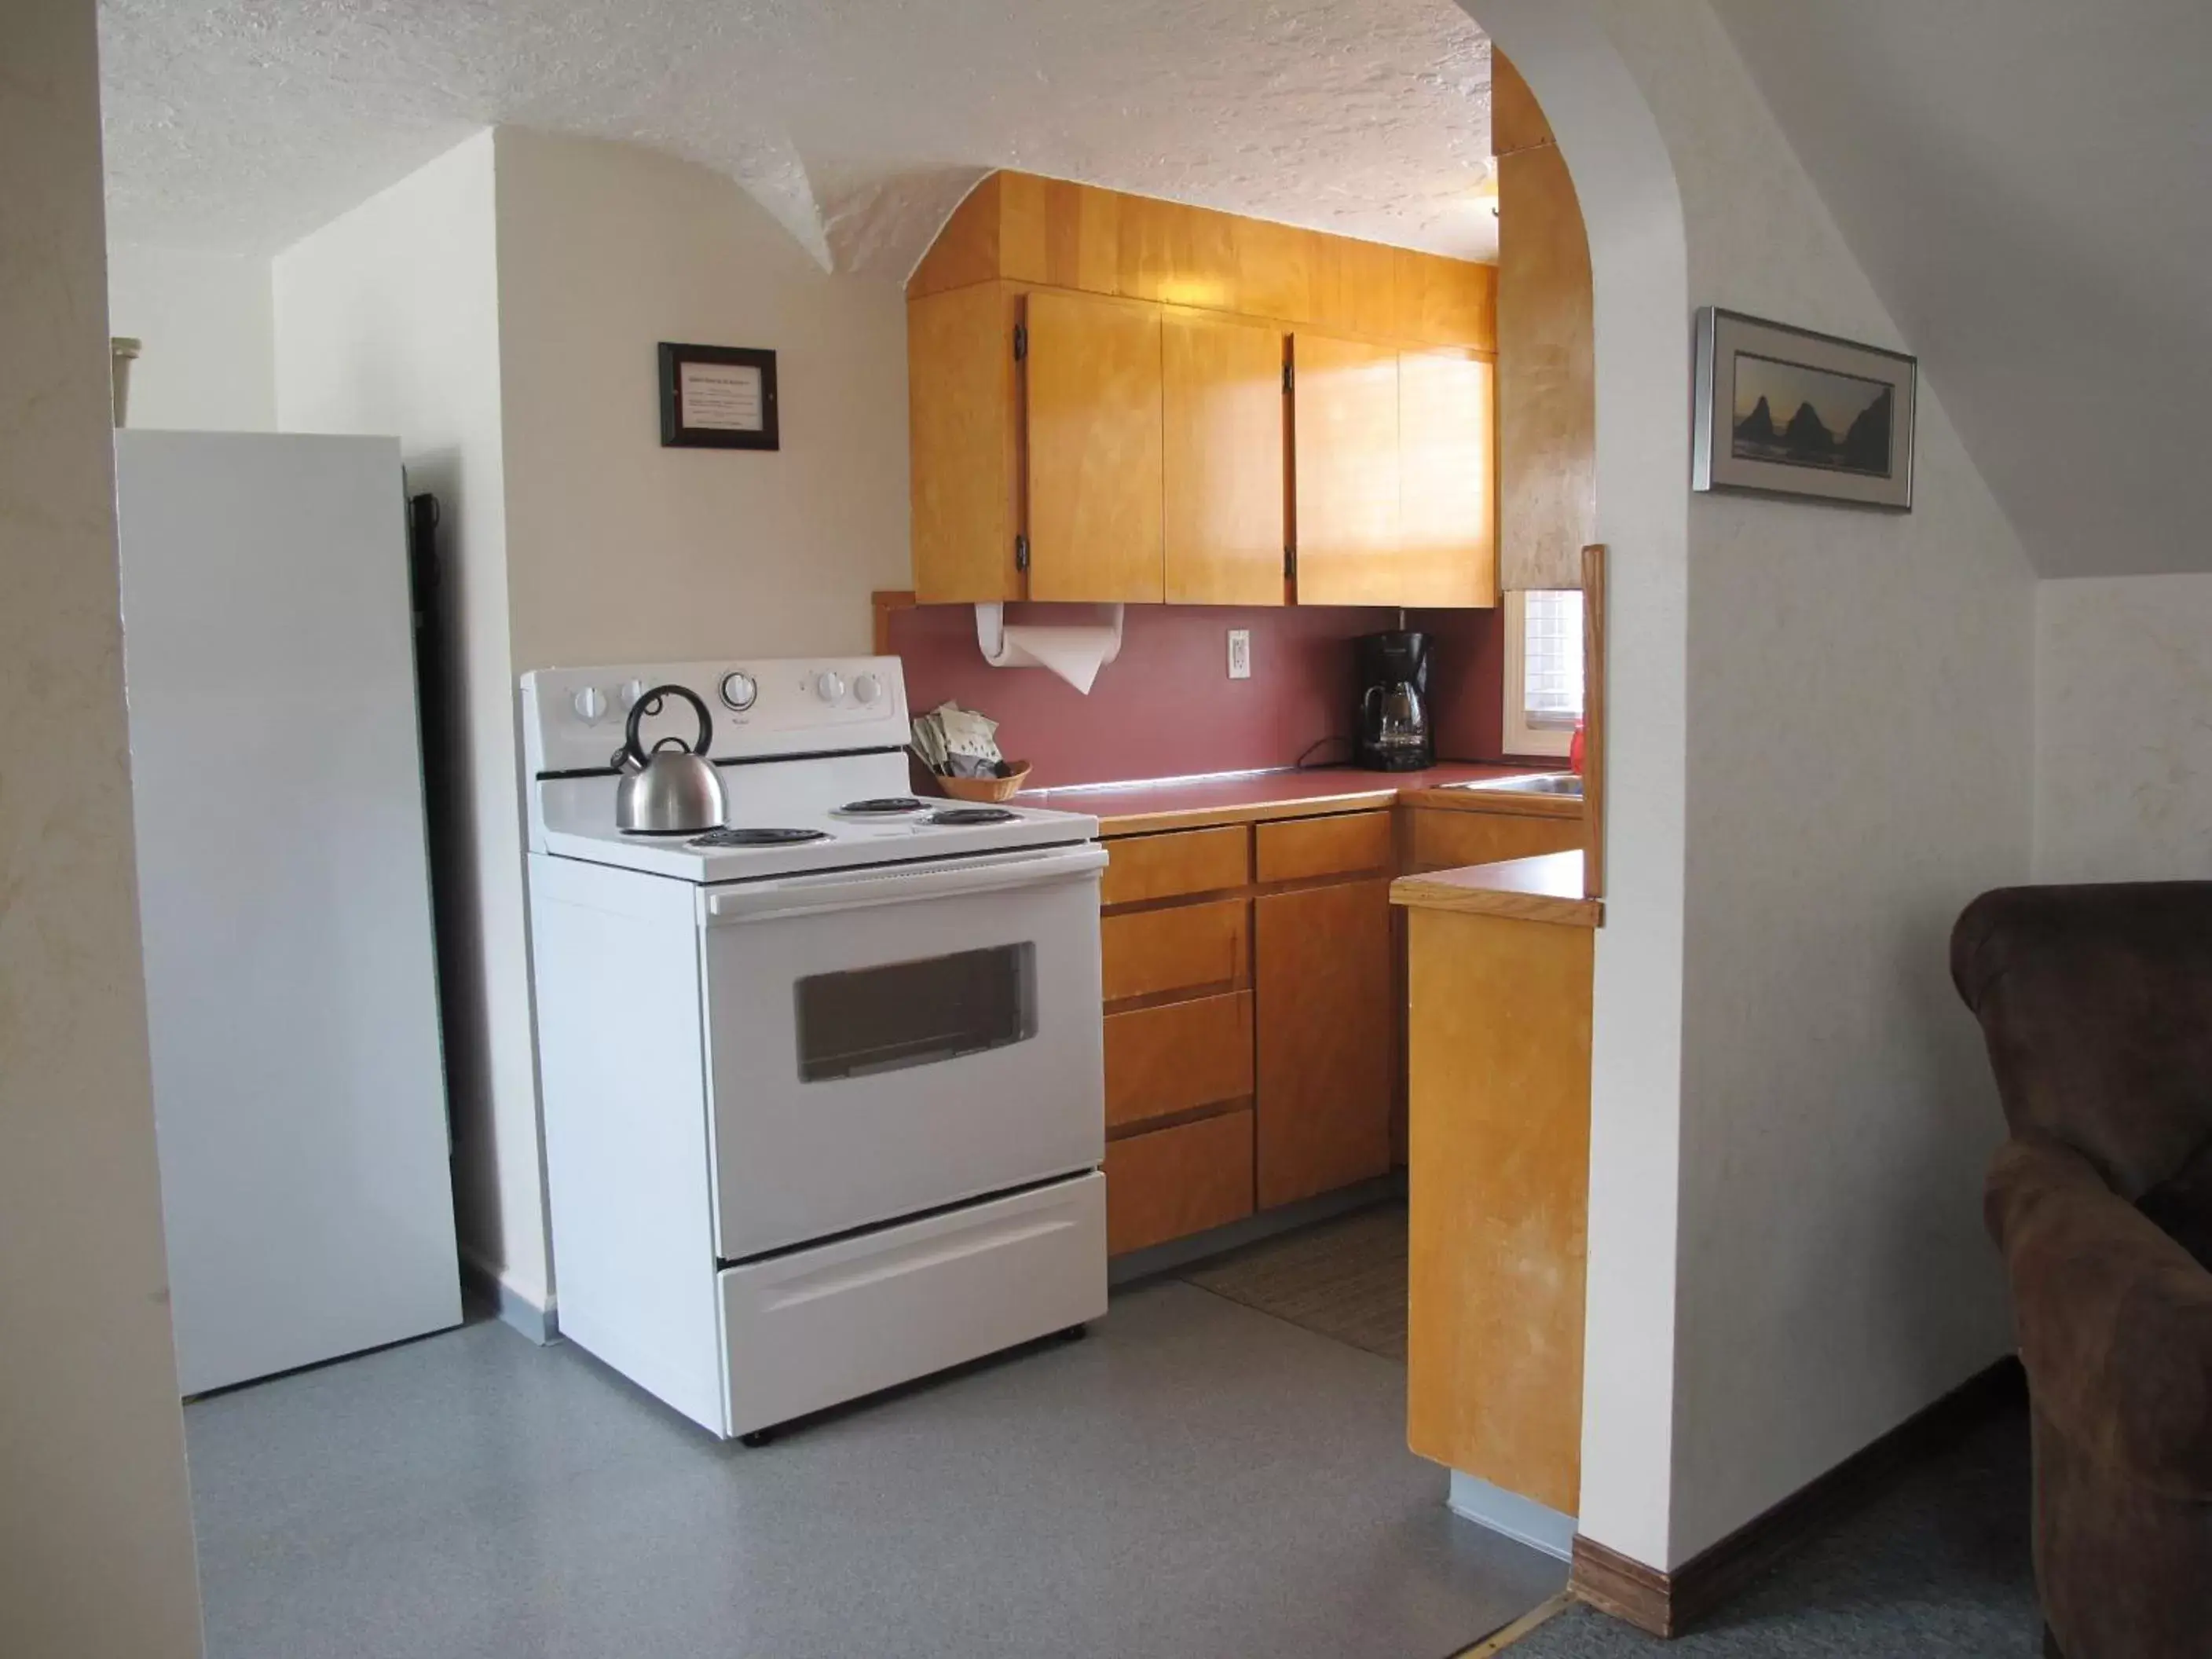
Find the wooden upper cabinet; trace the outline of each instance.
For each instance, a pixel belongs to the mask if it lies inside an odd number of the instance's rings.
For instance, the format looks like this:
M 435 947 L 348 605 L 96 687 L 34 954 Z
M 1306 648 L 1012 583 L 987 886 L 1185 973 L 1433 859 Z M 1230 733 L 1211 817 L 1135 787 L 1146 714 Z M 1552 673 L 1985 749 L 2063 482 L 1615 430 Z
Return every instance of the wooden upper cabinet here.
M 1040 600 L 1203 604 L 1480 605 L 1495 602 L 1494 538 L 1482 521 L 1496 489 L 1484 447 L 1491 423 L 1481 362 L 1496 347 L 1499 288 L 1490 266 L 1005 171 L 985 178 L 954 212 L 908 282 L 912 524 L 915 595 L 924 602 Z M 1300 381 L 1286 401 L 1280 380 L 1287 341 Z M 1283 575 L 1285 546 L 1299 550 L 1295 586 Z M 1017 328 L 1026 331 L 1027 357 L 1016 362 Z
M 1164 598 L 1162 321 L 1158 306 L 1041 289 L 1025 296 L 1029 597 L 1035 600 L 1160 602 Z
M 1502 586 L 1515 590 L 1579 587 L 1582 549 L 1596 540 L 1595 500 L 1595 377 L 1592 272 L 1583 219 L 1565 158 L 1555 144 L 1544 141 L 1498 156 L 1499 223 L 1498 400 Z
M 1497 487 L 1493 365 L 1471 356 L 1407 352 L 1399 359 L 1401 532 L 1401 586 L 1398 605 L 1423 607 L 1488 607 L 1498 603 Z
M 1524 78 L 1505 55 L 1493 50 L 1491 61 L 1491 140 L 1493 156 L 1500 157 L 1555 142 L 1548 120 Z
M 1304 331 L 1292 339 L 1297 596 L 1301 604 L 1395 605 L 1398 602 L 1400 526 L 1398 353 L 1389 347 Z
M 1284 336 L 1274 325 L 1172 309 L 1164 318 L 1165 598 L 1170 604 L 1272 605 L 1283 604 L 1285 537 Z
M 988 282 L 909 301 L 908 324 L 911 532 L 916 597 L 921 603 L 1013 599 L 1022 597 L 1022 579 L 1016 564 L 1018 368 L 1012 349 L 1019 301 L 1001 284 Z

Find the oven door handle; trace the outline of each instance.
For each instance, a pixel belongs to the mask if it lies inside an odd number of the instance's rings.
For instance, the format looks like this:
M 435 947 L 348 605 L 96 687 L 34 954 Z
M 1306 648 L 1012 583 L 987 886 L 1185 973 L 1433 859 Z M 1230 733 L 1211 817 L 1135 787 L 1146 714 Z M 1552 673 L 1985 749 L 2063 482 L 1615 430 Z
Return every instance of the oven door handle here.
M 1046 885 L 1071 881 L 1095 881 L 1109 860 L 1105 848 L 1093 842 L 994 859 L 973 860 L 924 867 L 907 866 L 743 884 L 710 892 L 704 899 L 704 919 L 708 927 Z

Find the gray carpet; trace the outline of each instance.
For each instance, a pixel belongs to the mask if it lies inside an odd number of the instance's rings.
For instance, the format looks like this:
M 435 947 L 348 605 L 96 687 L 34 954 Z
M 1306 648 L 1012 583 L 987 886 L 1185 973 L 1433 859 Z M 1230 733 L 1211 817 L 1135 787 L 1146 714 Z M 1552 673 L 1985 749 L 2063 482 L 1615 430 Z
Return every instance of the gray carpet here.
M 1188 1282 L 1285 1322 L 1402 1364 L 1407 1355 L 1408 1246 L 1407 1207 L 1401 1200 L 1314 1225 L 1209 1260 L 1182 1274 Z
M 1981 1425 L 1955 1444 L 1912 1468 L 1698 1630 L 1672 1643 L 1661 1643 L 1583 1607 L 1572 1607 L 1510 1647 L 1510 1659 L 1808 1659 L 1842 1656 L 1903 1659 L 2033 1659 L 2040 1653 L 2040 1620 L 2034 1597 L 2029 1532 L 2029 1462 L 2025 1401 Z
M 1405 1449 L 1403 1367 L 1177 1282 L 1124 1291 L 1087 1341 L 1030 1350 L 809 1425 L 757 1452 L 717 1443 L 570 1346 L 540 1351 L 501 1326 L 480 1325 L 195 1402 L 185 1413 L 211 1659 L 1442 1659 L 1534 1607 L 1562 1585 L 1560 1565 L 1449 1515 L 1443 1473 Z

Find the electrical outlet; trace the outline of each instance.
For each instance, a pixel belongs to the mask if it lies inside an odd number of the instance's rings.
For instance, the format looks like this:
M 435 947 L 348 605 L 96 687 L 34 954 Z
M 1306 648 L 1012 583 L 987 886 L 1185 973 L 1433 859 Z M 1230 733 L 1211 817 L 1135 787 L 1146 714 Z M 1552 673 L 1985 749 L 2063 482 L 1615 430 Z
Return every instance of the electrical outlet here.
M 1230 629 L 1227 634 L 1227 673 L 1230 679 L 1249 679 L 1251 675 L 1250 635 L 1249 629 Z

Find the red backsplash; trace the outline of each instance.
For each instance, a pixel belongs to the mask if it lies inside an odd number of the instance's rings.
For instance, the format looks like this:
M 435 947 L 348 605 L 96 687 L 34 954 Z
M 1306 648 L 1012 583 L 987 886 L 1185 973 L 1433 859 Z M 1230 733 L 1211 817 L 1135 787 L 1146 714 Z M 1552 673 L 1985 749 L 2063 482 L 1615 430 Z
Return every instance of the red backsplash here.
M 1250 608 L 1133 605 L 1127 607 L 1122 648 L 1086 696 L 1042 669 L 995 670 L 981 658 L 971 605 L 927 605 L 890 613 L 890 649 L 903 659 L 910 707 L 921 713 L 950 700 L 996 719 L 1002 753 L 1031 763 L 1030 787 L 1048 787 L 1294 765 L 1309 749 L 1315 762 L 1346 757 L 1355 686 L 1354 638 L 1395 625 L 1397 612 L 1382 609 L 1315 607 Z M 1407 624 L 1433 634 L 1431 686 L 1440 758 L 1495 760 L 1500 753 L 1502 649 L 1497 611 L 1409 612 Z M 1251 630 L 1252 678 L 1239 682 L 1226 678 L 1226 630 Z M 1009 606 L 1009 621 L 1049 619 L 1054 606 Z

